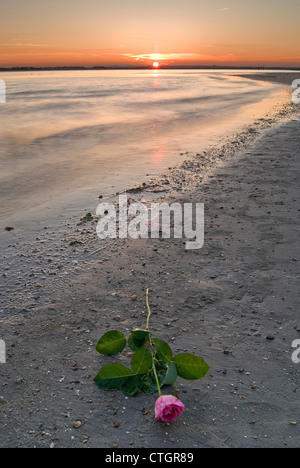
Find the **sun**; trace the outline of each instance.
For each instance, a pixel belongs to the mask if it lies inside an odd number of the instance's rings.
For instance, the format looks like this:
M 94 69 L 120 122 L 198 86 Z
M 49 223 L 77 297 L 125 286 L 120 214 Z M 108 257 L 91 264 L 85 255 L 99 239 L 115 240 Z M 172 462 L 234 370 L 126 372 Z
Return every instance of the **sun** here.
M 155 63 L 154 61 L 152 65 L 153 67 L 154 68 L 159 68 L 160 65 L 159 64 L 156 60 Z

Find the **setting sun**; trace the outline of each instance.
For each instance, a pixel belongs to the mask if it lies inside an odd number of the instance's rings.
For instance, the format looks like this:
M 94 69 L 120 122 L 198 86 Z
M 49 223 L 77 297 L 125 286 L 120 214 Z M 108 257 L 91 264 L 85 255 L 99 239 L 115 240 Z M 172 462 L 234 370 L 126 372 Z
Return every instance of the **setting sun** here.
M 156 61 L 152 63 L 154 64 L 152 65 L 154 69 L 155 68 L 159 68 L 159 63 Z

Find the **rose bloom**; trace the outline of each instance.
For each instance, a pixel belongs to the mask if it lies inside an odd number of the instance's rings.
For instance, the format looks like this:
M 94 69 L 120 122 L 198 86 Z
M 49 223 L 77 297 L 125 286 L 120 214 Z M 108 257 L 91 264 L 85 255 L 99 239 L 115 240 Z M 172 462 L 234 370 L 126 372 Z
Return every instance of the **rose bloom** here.
M 184 409 L 184 404 L 178 399 L 174 396 L 170 395 L 160 396 L 156 402 L 155 409 L 155 415 L 156 419 L 161 420 L 164 422 L 171 422 L 178 418 L 182 413 Z

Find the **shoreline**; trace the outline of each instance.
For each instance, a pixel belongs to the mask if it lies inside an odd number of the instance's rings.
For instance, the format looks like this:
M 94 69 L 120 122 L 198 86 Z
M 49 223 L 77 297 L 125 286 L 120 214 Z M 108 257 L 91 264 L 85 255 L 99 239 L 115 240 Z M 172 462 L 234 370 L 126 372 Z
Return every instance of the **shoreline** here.
M 50 227 L 35 240 L 35 245 L 26 246 L 16 239 L 5 253 L 11 264 L 3 276 L 6 292 L 16 289 L 5 314 L 2 304 L 0 314 L 1 332 L 8 346 L 9 360 L 1 369 L 1 446 L 112 447 L 116 444 L 120 447 L 256 447 L 299 446 L 298 427 L 290 424 L 292 420 L 300 424 L 296 385 L 300 369 L 291 360 L 291 342 L 298 338 L 300 330 L 296 315 L 299 298 L 297 282 L 299 275 L 296 228 L 299 161 L 297 155 L 300 139 L 298 109 L 287 108 L 280 111 L 276 121 L 265 119 L 223 145 L 186 161 L 135 193 L 131 190 L 131 197 L 142 196 L 148 200 L 206 202 L 206 242 L 203 250 L 186 253 L 183 240 L 141 240 L 107 241 L 104 250 L 95 236 L 95 220 L 90 224 L 78 227 L 72 218 L 55 233 Z M 199 383 L 177 383 L 187 406 L 184 419 L 171 426 L 155 422 L 153 414 L 154 397 L 139 395 L 130 401 L 121 395 L 102 394 L 91 380 L 105 361 L 94 352 L 95 343 L 106 330 L 113 327 L 125 331 L 133 325 L 142 327 L 145 317 L 144 290 L 151 287 L 153 322 L 159 333 L 167 334 L 175 349 L 199 353 L 211 366 L 211 375 Z M 78 430 L 74 430 L 74 422 L 80 420 L 85 424 Z M 27 274 L 23 278 L 19 268 L 22 264 Z M 142 408 L 151 410 L 148 416 L 143 415 Z M 136 302 L 130 301 L 133 294 L 139 296 Z M 115 421 L 121 422 L 118 430 L 114 426 Z M 76 248 L 69 244 L 78 241 Z
M 93 222 L 79 226 L 80 219 L 90 212 L 91 206 L 77 215 L 66 216 L 62 213 L 55 223 L 47 223 L 47 219 L 44 220 L 44 229 L 41 224 L 38 230 L 34 229 L 35 217 L 28 222 L 29 230 L 15 229 L 9 232 L 5 231 L 3 222 L 1 222 L 2 231 L 1 240 L 5 254 L 0 261 L 0 267 L 5 289 L 2 294 L 2 305 L 0 309 L 0 319 L 7 319 L 21 312 L 25 314 L 49 301 L 56 294 L 48 291 L 57 291 L 56 283 L 67 278 L 74 278 L 83 271 L 95 254 L 102 249 L 101 242 L 96 236 L 96 216 Z M 188 194 L 206 182 L 217 169 L 235 159 L 261 136 L 267 130 L 291 119 L 297 114 L 297 108 L 291 104 L 285 104 L 273 109 L 265 118 L 260 118 L 241 132 L 227 137 L 226 141 L 194 155 L 187 153 L 187 158 L 159 175 L 150 178 L 145 182 L 107 196 L 103 196 L 99 202 L 117 203 L 118 194 L 127 193 L 132 200 L 143 198 L 149 203 L 163 201 L 169 198 L 174 199 L 180 194 Z M 117 242 L 107 240 L 108 244 Z M 71 207 L 73 202 L 69 201 Z
M 41 214 L 45 219 L 35 228 L 36 216 L 35 209 L 33 219 L 28 212 L 28 228 L 14 229 L 8 232 L 4 229 L 6 225 L 2 221 L 0 238 L 5 254 L 0 261 L 0 268 L 4 284 L 4 290 L 2 294 L 2 305 L 0 309 L 0 320 L 22 313 L 27 313 L 45 303 L 56 295 L 52 291 L 57 291 L 56 283 L 67 278 L 75 277 L 87 266 L 95 254 L 101 249 L 100 241 L 96 236 L 96 219 L 92 224 L 88 223 L 82 226 L 77 226 L 81 219 L 89 212 L 93 212 L 90 206 L 80 213 L 66 217 L 61 207 L 62 213 L 55 221 L 47 222 L 47 209 Z M 259 137 L 264 131 L 290 119 L 297 115 L 298 109 L 290 103 L 282 105 L 282 103 L 270 110 L 268 115 L 253 122 L 252 126 L 247 126 L 243 131 L 228 136 L 225 141 L 193 155 L 186 153 L 187 158 L 160 174 L 148 179 L 144 183 L 128 188 L 123 192 L 117 192 L 108 196 L 103 196 L 99 202 L 116 202 L 119 194 L 126 193 L 134 198 L 143 196 L 148 202 L 159 201 L 163 198 L 177 197 L 179 193 L 188 193 L 209 179 L 211 173 L 215 172 L 219 166 L 225 165 L 234 159 Z M 74 201 L 66 199 L 68 210 L 74 211 Z M 9 226 L 15 227 L 14 222 L 6 220 Z
M 291 87 L 292 86 L 292 82 L 297 79 L 300 79 L 300 72 L 292 72 L 285 74 L 286 73 L 267 72 L 264 74 L 258 74 L 253 72 L 252 74 L 242 74 L 236 75 L 242 77 L 243 77 L 247 79 L 251 79 L 257 81 L 272 82 L 289 86 Z
M 2 159 L 3 169 L 3 180 L 2 187 L 3 205 L 1 210 L 0 237 L 6 226 L 18 227 L 20 233 L 29 230 L 34 234 L 44 225 L 50 224 L 54 225 L 61 213 L 79 214 L 87 207 L 89 211 L 93 210 L 100 194 L 107 196 L 118 190 L 123 190 L 130 185 L 159 173 L 188 157 L 192 157 L 198 151 L 202 152 L 209 146 L 241 131 L 256 118 L 264 117 L 268 110 L 272 108 L 276 102 L 284 102 L 285 90 L 277 85 L 262 83 L 254 84 L 249 81 L 245 84 L 243 80 L 224 75 L 225 79 L 234 82 L 243 89 L 257 89 L 256 98 L 245 99 L 245 104 L 234 111 L 228 112 L 228 118 L 222 117 L 220 113 L 212 112 L 212 118 L 202 122 L 202 116 L 197 127 L 194 121 L 190 137 L 188 125 L 183 132 L 179 142 L 172 144 L 176 139 L 176 134 L 170 133 L 169 143 L 164 142 L 168 137 L 153 137 L 158 146 L 152 142 L 152 134 L 149 138 L 149 143 L 139 139 L 134 148 L 127 147 L 131 140 L 125 144 L 125 151 L 118 151 L 118 144 L 107 149 L 99 142 L 99 156 L 95 157 L 88 138 L 86 151 L 91 151 L 90 157 L 84 152 L 80 155 L 69 141 L 70 136 L 68 130 L 57 133 L 58 129 L 49 130 L 58 140 L 50 138 L 45 130 L 44 140 L 36 137 L 40 134 L 40 130 L 35 133 L 29 129 L 28 135 L 32 134 L 28 141 L 23 134 L 12 138 L 12 145 L 17 145 L 20 137 L 21 147 L 15 151 L 11 150 L 9 142 L 7 150 L 11 157 Z M 56 157 L 54 148 L 56 144 L 63 147 Z M 141 164 L 136 156 L 141 151 Z M 85 141 L 83 135 L 79 132 L 80 141 Z M 113 167 L 108 163 L 112 155 Z M 70 165 L 70 171 L 64 169 Z M 31 175 L 36 171 L 36 178 Z M 66 145 L 60 142 L 66 140 Z M 106 156 L 106 150 L 110 156 Z M 72 158 L 75 162 L 72 166 Z

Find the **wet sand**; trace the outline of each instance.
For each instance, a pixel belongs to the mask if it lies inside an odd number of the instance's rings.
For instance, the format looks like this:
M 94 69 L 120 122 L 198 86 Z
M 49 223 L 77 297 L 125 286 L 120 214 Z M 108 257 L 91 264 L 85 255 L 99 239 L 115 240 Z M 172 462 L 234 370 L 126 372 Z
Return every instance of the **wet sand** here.
M 134 200 L 181 202 L 204 202 L 206 209 L 205 244 L 203 249 L 186 252 L 184 240 L 113 240 L 103 243 L 95 235 L 96 220 L 78 227 L 78 219 L 61 220 L 61 227 L 47 226 L 34 241 L 28 242 L 16 229 L 6 233 L 8 238 L 1 270 L 3 284 L 0 315 L 1 337 L 7 344 L 7 364 L 1 365 L 0 419 L 0 447 L 118 447 L 135 448 L 254 447 L 298 447 L 300 442 L 299 378 L 300 366 L 292 362 L 292 342 L 300 337 L 299 306 L 299 168 L 300 121 L 299 108 L 290 106 L 224 143 L 223 147 L 213 148 L 190 159 L 148 184 L 143 191 L 129 192 Z M 157 336 L 172 343 L 174 353 L 183 351 L 202 355 L 211 367 L 209 375 L 200 382 L 177 381 L 176 389 L 186 408 L 181 418 L 171 425 L 155 422 L 154 414 L 155 397 L 141 394 L 130 400 L 118 392 L 101 392 L 92 381 L 102 365 L 111 359 L 99 357 L 93 348 L 104 331 L 114 328 L 126 332 L 133 326 L 144 326 L 146 318 L 144 295 L 147 287 L 151 290 L 152 326 Z M 76 421 L 83 422 L 79 429 L 73 428 Z M 132 295 L 137 295 L 137 301 L 131 301 Z
M 294 80 L 300 79 L 300 71 L 298 72 L 288 72 L 290 73 L 282 72 L 275 72 L 257 73 L 255 72 L 251 73 L 247 73 L 238 75 L 238 76 L 243 77 L 247 79 L 251 79 L 261 81 L 279 83 L 284 85 L 291 86 Z

